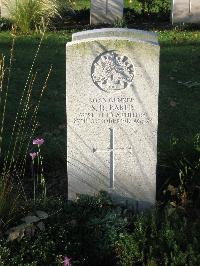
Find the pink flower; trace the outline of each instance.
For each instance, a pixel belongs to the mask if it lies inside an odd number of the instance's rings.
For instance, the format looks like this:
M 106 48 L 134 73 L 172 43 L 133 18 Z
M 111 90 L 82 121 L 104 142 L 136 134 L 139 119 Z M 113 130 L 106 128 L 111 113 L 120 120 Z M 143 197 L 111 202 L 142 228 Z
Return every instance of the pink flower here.
M 38 152 L 33 152 L 35 153 L 30 153 L 30 155 L 32 159 L 33 161 L 34 159 L 34 158 L 38 156 Z
M 71 258 L 70 260 L 66 255 L 64 258 L 64 262 L 63 260 L 64 263 L 63 266 L 71 266 L 70 262 Z
M 44 139 L 34 139 L 33 141 L 33 145 L 39 145 L 39 146 L 43 144 L 44 143 Z

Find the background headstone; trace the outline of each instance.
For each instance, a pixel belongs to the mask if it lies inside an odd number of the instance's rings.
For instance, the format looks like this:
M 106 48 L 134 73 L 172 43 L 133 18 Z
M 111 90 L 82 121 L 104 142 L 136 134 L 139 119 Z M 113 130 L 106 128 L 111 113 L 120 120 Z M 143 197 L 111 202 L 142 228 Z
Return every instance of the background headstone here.
M 124 8 L 123 4 L 123 0 L 91 0 L 90 15 L 90 24 L 95 24 L 93 25 L 100 24 L 112 24 L 117 21 L 121 20 L 123 17 L 123 8 Z
M 128 29 L 127 36 L 123 31 L 123 37 L 112 36 L 81 39 L 67 44 L 66 49 L 66 92 L 67 98 L 66 102 L 67 108 L 67 160 L 69 199 L 74 199 L 77 193 L 94 194 L 102 190 L 110 192 L 114 199 L 119 202 L 134 204 L 140 208 L 146 208 L 155 203 L 156 183 L 157 142 L 158 104 L 159 78 L 159 46 L 155 34 L 153 42 L 149 40 L 149 32 L 140 32 L 141 39 L 135 38 L 135 30 L 132 31 L 132 37 Z M 107 31 L 102 29 L 102 35 Z
M 200 0 L 172 0 L 172 23 L 200 23 Z
M 7 18 L 9 18 L 10 17 L 8 5 L 12 5 L 13 4 L 15 0 L 0 0 L 0 1 L 1 16 L 0 17 Z

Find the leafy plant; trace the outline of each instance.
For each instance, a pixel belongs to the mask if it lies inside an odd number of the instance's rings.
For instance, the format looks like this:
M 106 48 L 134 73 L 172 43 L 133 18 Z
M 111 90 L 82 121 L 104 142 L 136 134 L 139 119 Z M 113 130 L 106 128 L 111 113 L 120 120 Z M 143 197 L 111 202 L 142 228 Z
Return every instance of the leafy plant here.
M 117 262 L 117 265 L 124 266 L 132 265 L 139 262 L 141 258 L 140 248 L 139 247 L 139 242 L 135 240 L 133 236 L 127 233 L 120 233 L 117 240 L 114 244 L 113 247 L 115 254 Z
M 122 266 L 139 265 L 151 266 L 162 265 L 187 265 L 198 266 L 200 257 L 200 229 L 199 216 L 192 220 L 186 212 L 179 208 L 173 208 L 173 213 L 170 206 L 160 206 L 146 213 L 135 214 L 128 210 L 113 205 L 109 197 L 106 193 L 101 193 L 95 197 L 80 195 L 76 202 L 69 202 L 59 199 L 50 199 L 35 206 L 36 210 L 40 209 L 44 210 L 45 216 L 40 217 L 40 214 L 36 211 L 23 218 L 23 226 L 19 228 L 18 224 L 10 232 L 16 233 L 16 229 L 22 229 L 22 239 L 18 233 L 16 240 L 7 242 L 7 234 L 0 242 L 0 265 L 51 265 L 55 264 L 62 265 L 65 258 L 69 258 L 72 265 L 118 265 Z M 40 222 L 44 223 L 45 231 L 38 228 Z

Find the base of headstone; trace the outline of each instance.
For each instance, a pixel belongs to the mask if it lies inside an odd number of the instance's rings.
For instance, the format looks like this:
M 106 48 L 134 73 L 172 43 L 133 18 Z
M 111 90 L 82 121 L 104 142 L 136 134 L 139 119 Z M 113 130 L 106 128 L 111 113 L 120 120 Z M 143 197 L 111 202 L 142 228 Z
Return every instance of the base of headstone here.
M 154 202 L 152 203 L 151 203 L 147 201 L 146 202 L 141 200 L 139 200 L 132 198 L 120 195 L 113 189 L 109 189 L 108 192 L 109 195 L 111 199 L 113 204 L 115 205 L 115 204 L 119 206 L 125 207 L 127 209 L 131 210 L 136 213 L 139 212 L 147 210 L 154 206 Z

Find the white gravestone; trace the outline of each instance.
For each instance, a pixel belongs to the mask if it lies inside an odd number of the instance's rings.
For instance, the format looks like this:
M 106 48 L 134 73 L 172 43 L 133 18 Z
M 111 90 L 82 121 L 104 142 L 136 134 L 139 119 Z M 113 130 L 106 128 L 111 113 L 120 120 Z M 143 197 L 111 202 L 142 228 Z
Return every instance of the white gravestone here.
M 123 17 L 123 0 L 91 0 L 90 15 L 90 24 L 112 24 L 117 21 L 121 20 Z
M 102 190 L 108 191 L 116 201 L 137 206 L 141 209 L 146 208 L 154 204 L 156 191 L 157 138 L 158 108 L 159 74 L 159 47 L 155 33 L 153 41 L 149 41 L 149 32 L 140 32 L 141 40 L 136 36 L 133 29 L 131 37 L 130 30 L 123 33 L 123 37 L 114 36 L 87 38 L 67 43 L 66 50 L 66 84 L 67 126 L 67 160 L 68 182 L 68 193 L 69 199 L 74 199 L 78 193 L 89 194 L 95 194 Z M 102 29 L 102 34 L 107 30 Z
M 200 23 L 200 0 L 172 0 L 172 23 Z

